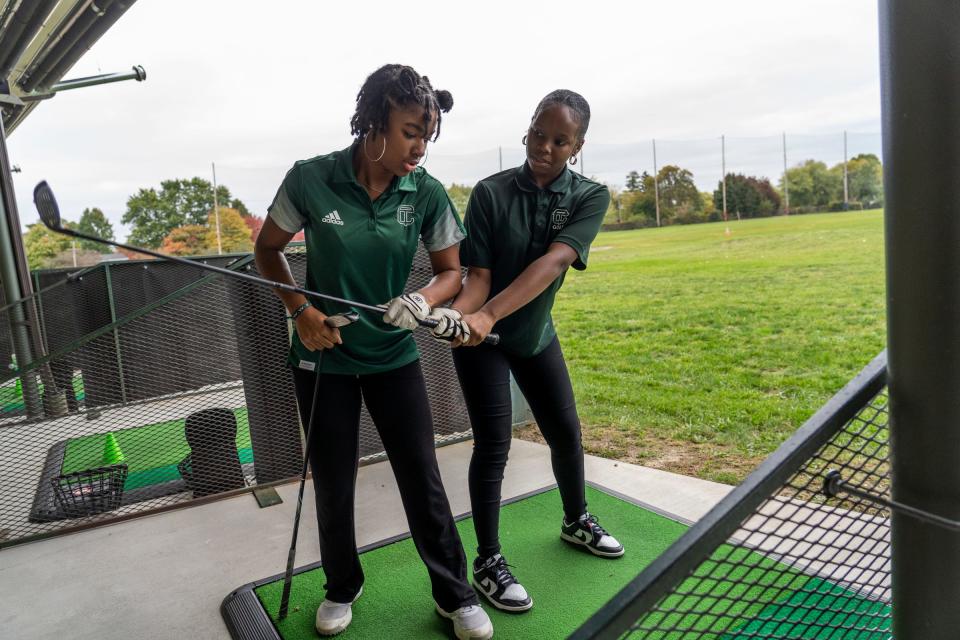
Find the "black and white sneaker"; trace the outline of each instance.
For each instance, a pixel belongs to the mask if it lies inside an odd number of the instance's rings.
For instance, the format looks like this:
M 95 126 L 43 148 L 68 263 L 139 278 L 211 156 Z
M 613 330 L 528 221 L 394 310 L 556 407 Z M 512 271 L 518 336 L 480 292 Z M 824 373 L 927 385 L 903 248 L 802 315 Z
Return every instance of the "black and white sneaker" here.
M 624 548 L 614 537 L 610 535 L 598 524 L 597 517 L 585 512 L 576 522 L 568 523 L 564 517 L 560 534 L 562 539 L 573 544 L 582 546 L 597 556 L 610 558 L 621 557 L 624 553 Z
M 502 610 L 514 612 L 528 611 L 534 604 L 523 587 L 512 574 L 508 565 L 502 555 L 499 553 L 485 560 L 478 558 L 474 561 L 473 576 L 475 588 L 495 607 Z

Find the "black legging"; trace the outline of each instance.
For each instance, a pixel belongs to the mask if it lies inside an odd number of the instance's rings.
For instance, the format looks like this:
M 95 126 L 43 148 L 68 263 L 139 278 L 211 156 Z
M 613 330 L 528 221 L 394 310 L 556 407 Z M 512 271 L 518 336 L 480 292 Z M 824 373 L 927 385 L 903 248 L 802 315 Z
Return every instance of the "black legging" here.
M 322 563 L 327 581 L 327 598 L 336 602 L 351 602 L 362 585 L 364 578 L 356 545 L 354 522 L 354 497 L 358 463 L 358 448 L 361 395 L 375 424 L 395 475 L 414 543 L 431 579 L 433 598 L 442 608 L 449 611 L 477 602 L 477 596 L 467 581 L 464 551 L 441 480 L 435 453 L 431 413 L 419 360 L 402 367 L 378 374 L 358 375 L 321 374 L 310 459 L 314 486 Z M 307 424 L 315 378 L 314 373 L 293 369 L 302 422 Z
M 481 557 L 490 557 L 500 551 L 498 531 L 502 481 L 512 438 L 512 409 L 509 378 L 511 370 L 530 407 L 539 428 L 550 448 L 552 465 L 567 521 L 573 521 L 585 512 L 584 465 L 580 425 L 571 383 L 558 339 L 554 339 L 540 354 L 525 358 L 510 355 L 499 348 L 483 344 L 476 347 L 461 347 L 453 350 L 454 362 L 467 404 L 474 436 L 474 448 L 469 470 L 469 484 L 474 524 L 478 540 L 478 552 Z

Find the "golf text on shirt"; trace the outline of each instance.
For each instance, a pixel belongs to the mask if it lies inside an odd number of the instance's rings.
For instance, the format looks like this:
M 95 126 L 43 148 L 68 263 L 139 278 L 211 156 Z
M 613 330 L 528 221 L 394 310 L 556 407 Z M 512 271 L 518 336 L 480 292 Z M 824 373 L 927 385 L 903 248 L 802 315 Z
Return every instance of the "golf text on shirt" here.
M 521 167 L 506 170 L 482 180 L 473 190 L 464 216 L 468 237 L 461 245 L 460 254 L 462 265 L 491 269 L 490 299 L 503 291 L 527 266 L 546 253 L 551 243 L 560 241 L 578 252 L 572 267 L 579 270 L 585 269 L 590 245 L 598 233 L 610 201 L 608 188 L 566 169 L 543 190 L 534 183 L 525 162 Z M 495 329 L 500 335 L 500 347 L 523 358 L 536 355 L 550 343 L 555 335 L 551 314 L 555 296 L 565 277 L 565 272 L 528 304 L 496 323 Z
M 306 288 L 335 296 L 373 304 L 381 304 L 403 293 L 420 239 L 428 251 L 438 251 L 457 244 L 465 237 L 464 228 L 442 185 L 420 167 L 404 177 L 395 177 L 380 197 L 372 202 L 354 174 L 352 158 L 357 146 L 295 163 L 284 179 L 269 209 L 269 217 L 289 234 L 304 228 L 307 254 Z M 324 373 L 365 374 L 394 369 L 416 360 L 419 354 L 411 332 L 385 324 L 377 313 L 361 312 L 359 321 L 341 329 L 343 343 L 325 353 L 321 366 Z M 309 351 L 294 332 L 289 359 L 291 365 L 303 368 L 317 360 L 317 353 Z M 326 315 L 346 311 L 345 306 L 325 301 L 312 301 Z

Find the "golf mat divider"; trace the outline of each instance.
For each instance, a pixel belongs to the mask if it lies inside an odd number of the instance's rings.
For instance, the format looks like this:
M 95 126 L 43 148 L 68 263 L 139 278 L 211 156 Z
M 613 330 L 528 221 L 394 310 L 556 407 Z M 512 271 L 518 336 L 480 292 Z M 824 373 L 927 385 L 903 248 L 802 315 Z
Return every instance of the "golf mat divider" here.
M 228 594 L 221 605 L 221 613 L 233 640 L 283 640 L 284 636 L 280 634 L 256 591 L 260 587 L 282 581 L 283 573 L 274 575 L 242 586 Z M 670 535 L 659 545 L 664 548 L 691 523 L 674 515 L 594 483 L 588 482 L 588 491 L 593 490 L 602 494 L 607 498 L 625 503 L 631 509 L 636 508 L 653 515 L 647 516 L 668 521 L 665 526 L 671 530 Z M 609 563 L 618 563 L 630 562 L 631 549 L 627 547 L 627 555 L 623 558 L 612 560 L 592 557 L 584 550 L 576 549 L 559 539 L 559 518 L 563 511 L 557 495 L 555 507 L 557 522 L 548 521 L 536 524 L 542 527 L 544 540 L 556 545 L 560 553 L 570 553 L 587 558 L 591 566 L 601 570 Z M 503 501 L 502 506 L 508 508 L 531 498 L 556 491 L 556 484 L 551 485 Z M 360 555 L 400 542 L 409 541 L 410 533 L 403 533 L 360 548 Z M 449 630 L 450 623 L 428 611 L 424 615 L 429 615 L 436 628 L 443 630 L 442 637 L 453 637 Z M 417 565 L 418 572 L 422 572 L 427 596 L 429 601 L 429 582 L 412 545 L 409 552 Z M 322 567 L 322 562 L 316 562 L 294 569 L 295 577 Z M 295 579 L 291 604 L 291 616 L 298 598 L 298 585 Z M 496 613 L 488 603 L 483 606 L 494 617 L 502 615 L 518 619 L 515 614 Z M 472 517 L 472 512 L 466 512 L 454 518 L 460 523 Z M 502 534 L 509 526 L 508 516 L 501 518 L 501 530 Z M 536 626 L 537 620 L 530 614 L 524 614 L 526 620 Z M 348 638 L 365 636 L 351 635 L 349 630 L 343 633 Z M 605 517 L 601 508 L 601 522 L 608 520 L 613 516 Z M 468 555 L 468 565 L 472 559 L 472 548 Z M 461 532 L 465 545 L 469 543 L 466 536 Z M 372 590 L 368 584 L 364 597 Z M 391 634 L 390 638 L 409 637 Z M 371 579 L 376 580 L 376 574 L 370 573 Z M 510 637 L 499 633 L 494 637 Z M 432 632 L 434 628 L 428 628 L 425 632 Z M 630 578 L 635 573 L 630 570 Z M 634 549 L 635 559 L 638 550 Z M 537 597 L 533 594 L 535 604 Z M 495 629 L 498 623 L 494 620 Z
M 844 620 L 819 627 L 817 636 L 795 635 L 800 625 L 814 626 L 806 620 L 793 621 L 782 630 L 789 635 L 753 635 L 757 637 L 793 638 L 797 637 L 874 639 L 870 633 L 883 633 L 887 608 L 862 603 L 888 603 L 891 597 L 889 554 L 889 510 L 853 497 L 832 499 L 822 495 L 826 470 L 836 469 L 853 478 L 855 483 L 882 492 L 889 492 L 889 441 L 886 384 L 886 354 L 884 350 L 816 412 L 796 432 L 650 566 L 605 605 L 572 636 L 576 640 L 634 638 L 693 640 L 704 636 L 704 626 L 722 633 L 738 633 L 761 621 L 764 612 L 782 614 L 790 605 L 790 591 L 781 590 L 784 564 L 802 575 L 822 577 L 842 589 L 842 598 L 857 602 L 857 618 L 848 624 L 846 609 L 833 606 L 835 598 L 826 599 L 826 609 L 818 609 L 815 596 L 801 602 L 805 617 L 820 614 L 813 623 L 819 625 L 832 614 L 844 615 Z M 750 561 L 755 553 L 779 562 L 768 570 Z M 770 603 L 743 595 L 758 590 L 774 597 Z M 784 605 L 765 610 L 764 604 Z M 803 583 L 792 588 L 802 594 Z

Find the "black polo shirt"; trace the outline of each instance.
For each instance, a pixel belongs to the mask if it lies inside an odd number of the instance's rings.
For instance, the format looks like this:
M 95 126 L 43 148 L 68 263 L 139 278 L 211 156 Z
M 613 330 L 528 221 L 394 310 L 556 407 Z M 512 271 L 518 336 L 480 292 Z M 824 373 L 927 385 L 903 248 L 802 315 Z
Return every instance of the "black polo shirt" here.
M 491 299 L 502 291 L 534 261 L 544 255 L 552 242 L 563 242 L 578 252 L 573 268 L 585 270 L 590 245 L 598 233 L 609 204 L 610 194 L 606 187 L 565 168 L 562 174 L 543 190 L 531 180 L 526 162 L 520 167 L 507 170 L 482 180 L 473 190 L 465 214 L 467 237 L 461 244 L 460 255 L 463 266 L 491 269 Z M 555 335 L 551 312 L 555 297 L 564 280 L 565 272 L 528 304 L 496 323 L 495 331 L 500 334 L 500 346 L 509 352 L 525 357 L 535 355 L 549 345 Z

